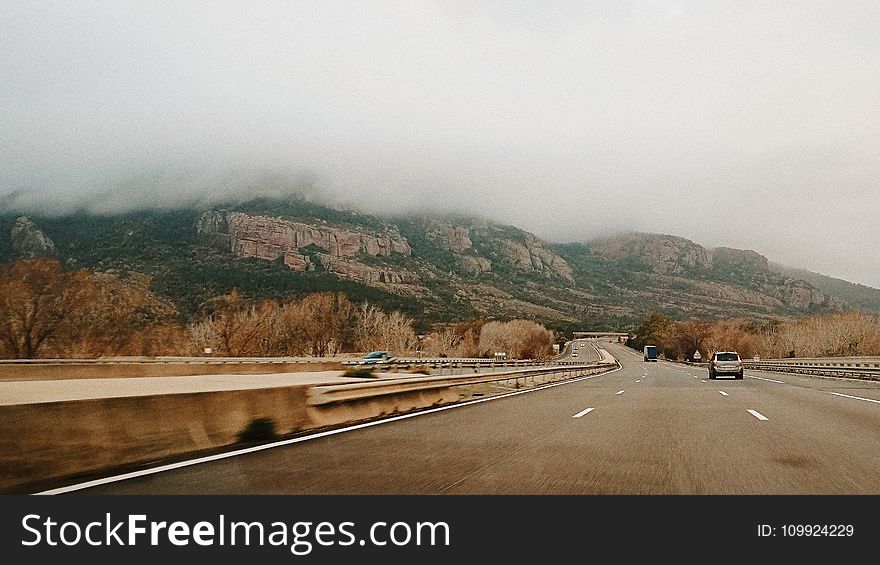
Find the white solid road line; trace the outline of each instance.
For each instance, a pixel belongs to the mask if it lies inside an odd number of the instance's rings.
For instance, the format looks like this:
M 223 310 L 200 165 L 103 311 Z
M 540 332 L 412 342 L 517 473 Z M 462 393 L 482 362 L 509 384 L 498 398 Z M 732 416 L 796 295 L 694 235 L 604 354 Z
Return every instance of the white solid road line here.
M 608 375 L 621 370 L 622 366 L 607 372 L 577 378 L 561 382 L 553 383 L 525 390 L 501 394 L 494 396 L 387 418 L 294 438 L 194 459 L 84 482 L 35 493 L 35 495 L 50 495 L 63 494 L 112 483 L 186 467 L 220 460 L 265 450 L 294 444 L 401 420 L 412 418 L 471 405 L 534 392 Z
M 788 384 L 784 382 L 776 380 L 759 377 L 750 375 L 744 375 L 749 378 L 761 380 L 780 384 Z
M 834 395 L 847 398 L 856 399 L 880 404 L 880 400 L 866 398 L 855 396 L 839 393 L 835 392 L 830 394 Z
M 574 418 L 580 418 L 594 410 L 594 409 L 595 408 L 591 407 L 584 410 L 583 410 L 572 416 Z
M 615 395 L 619 395 L 625 392 L 625 390 L 621 390 L 617 392 L 616 391 Z
M 764 421 L 766 421 L 770 419 L 766 417 L 760 413 L 754 410 L 750 409 L 746 410 L 752 415 L 759 420 Z
M 729 396 L 728 393 L 727 393 L 723 391 L 720 391 L 718 392 L 724 396 Z
M 639 383 L 641 382 L 640 378 L 639 380 L 636 380 L 635 383 Z
M 706 383 L 706 380 L 701 380 L 702 383 Z

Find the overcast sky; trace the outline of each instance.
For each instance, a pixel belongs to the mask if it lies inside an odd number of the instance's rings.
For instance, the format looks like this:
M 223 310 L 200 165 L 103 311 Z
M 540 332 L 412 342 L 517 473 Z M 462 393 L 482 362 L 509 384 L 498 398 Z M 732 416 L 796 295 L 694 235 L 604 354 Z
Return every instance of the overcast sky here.
M 0 203 L 7 207 L 30 203 L 56 210 L 85 200 L 100 208 L 165 204 L 256 184 L 245 180 L 264 176 L 310 185 L 334 201 L 377 211 L 423 209 L 472 212 L 522 227 L 553 241 L 574 241 L 627 229 L 682 235 L 701 243 L 754 249 L 776 261 L 880 287 L 880 3 L 851 1 L 632 2 L 471 1 L 274 2 L 168 1 L 47 2 L 0 0 Z

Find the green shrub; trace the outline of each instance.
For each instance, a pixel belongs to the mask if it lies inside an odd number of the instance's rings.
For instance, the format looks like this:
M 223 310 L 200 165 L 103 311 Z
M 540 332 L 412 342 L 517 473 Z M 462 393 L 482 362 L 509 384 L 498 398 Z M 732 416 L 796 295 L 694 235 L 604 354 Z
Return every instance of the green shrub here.
M 254 442 L 270 440 L 276 437 L 276 425 L 273 419 L 265 417 L 253 418 L 244 429 L 237 435 L 240 442 Z

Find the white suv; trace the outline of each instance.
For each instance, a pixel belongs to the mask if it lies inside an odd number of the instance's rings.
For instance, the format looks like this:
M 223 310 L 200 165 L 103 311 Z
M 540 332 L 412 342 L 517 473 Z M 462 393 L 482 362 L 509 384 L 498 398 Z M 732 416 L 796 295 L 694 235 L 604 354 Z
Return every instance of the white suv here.
M 737 379 L 742 379 L 744 374 L 742 360 L 737 352 L 714 352 L 710 358 L 708 364 L 709 378 L 714 379 L 719 375 L 732 375 Z

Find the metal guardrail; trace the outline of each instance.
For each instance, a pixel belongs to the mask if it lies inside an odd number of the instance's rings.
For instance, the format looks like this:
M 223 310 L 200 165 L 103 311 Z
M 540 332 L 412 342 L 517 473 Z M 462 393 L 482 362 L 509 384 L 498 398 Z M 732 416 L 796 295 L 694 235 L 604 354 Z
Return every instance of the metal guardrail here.
M 359 360 L 350 360 L 342 361 L 343 365 L 351 365 L 373 367 L 380 369 L 400 368 L 422 366 L 433 368 L 467 368 L 520 367 L 577 365 L 582 365 L 583 362 L 564 360 L 535 360 L 531 359 L 519 360 L 497 360 L 493 358 L 393 358 L 388 361 L 380 363 L 363 363 Z
M 347 357 L 113 357 L 70 359 L 0 359 L 0 365 L 101 365 L 126 364 L 245 364 L 340 363 L 346 365 L 362 365 L 360 357 L 345 356 Z M 516 360 L 500 360 L 492 358 L 393 358 L 389 361 L 382 363 L 372 363 L 371 366 L 417 365 L 456 366 L 506 367 L 511 366 L 541 366 L 551 364 L 561 365 L 566 364 L 573 365 L 582 364 L 582 362 L 562 360 L 536 360 L 532 359 Z
M 826 358 L 804 358 L 756 360 L 744 360 L 744 366 L 748 369 L 818 375 L 816 376 L 824 376 L 858 378 L 870 380 L 880 380 L 880 357 L 830 357 Z
M 473 375 L 445 376 L 397 379 L 391 379 L 361 383 L 350 383 L 335 385 L 325 385 L 314 387 L 308 391 L 310 405 L 324 405 L 391 395 L 433 390 L 461 386 L 476 385 L 504 381 L 513 381 L 518 385 L 521 380 L 525 382 L 536 377 L 562 373 L 564 379 L 611 370 L 619 366 L 614 362 L 596 362 L 572 366 L 560 365 Z

